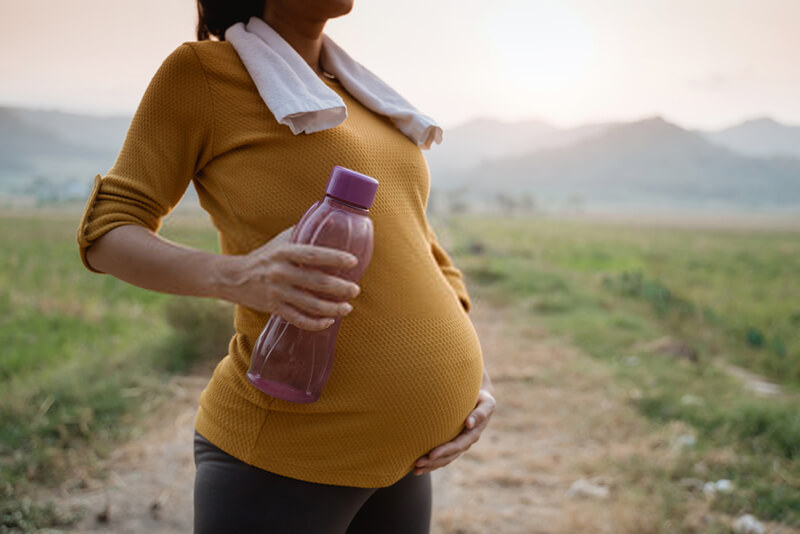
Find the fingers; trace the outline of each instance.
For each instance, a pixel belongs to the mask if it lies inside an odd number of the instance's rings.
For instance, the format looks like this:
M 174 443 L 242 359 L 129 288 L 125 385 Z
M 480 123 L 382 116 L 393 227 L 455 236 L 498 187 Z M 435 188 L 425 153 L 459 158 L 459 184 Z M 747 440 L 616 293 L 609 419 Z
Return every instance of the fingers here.
M 420 474 L 444 467 L 470 448 L 478 439 L 480 434 L 480 430 L 465 430 L 456 438 L 452 441 L 433 449 L 428 455 L 421 458 L 416 462 L 416 468 L 415 473 Z
M 480 390 L 478 402 L 475 409 L 471 412 L 466 421 L 467 428 L 472 429 L 480 425 L 486 425 L 494 411 L 496 406 L 496 400 L 492 394 L 485 390 Z
M 294 262 L 299 264 L 310 265 L 321 267 L 331 267 L 343 269 L 349 269 L 355 266 L 358 261 L 356 256 L 348 252 L 333 248 L 304 244 L 286 244 L 279 249 L 276 253 L 276 257 Z
M 353 309 L 347 301 L 359 295 L 360 287 L 343 274 L 357 265 L 358 259 L 354 254 L 334 248 L 290 242 L 290 235 L 297 227 L 289 227 L 274 238 L 239 261 L 228 285 L 226 298 L 234 302 L 251 307 L 259 311 L 278 314 L 297 327 L 310 330 L 320 330 L 328 327 L 332 323 L 327 319 L 343 317 Z
M 331 326 L 336 321 L 331 318 L 313 318 L 301 313 L 290 305 L 281 303 L 275 313 L 290 323 L 304 330 L 317 331 L 323 330 Z
M 496 407 L 496 401 L 493 395 L 486 389 L 481 389 L 475 409 L 469 415 L 466 421 L 466 428 L 453 440 L 434 449 L 428 454 L 417 460 L 415 474 L 419 475 L 445 466 L 469 449 L 473 444 L 479 440 L 481 434 L 486 427 Z
M 477 430 L 465 430 L 457 437 L 451 441 L 434 449 L 429 455 L 429 461 L 433 463 L 443 458 L 462 453 L 469 449 L 471 445 L 478 441 L 480 434 Z
M 279 291 L 285 302 L 291 305 L 299 311 L 307 315 L 318 316 L 326 318 L 336 318 L 346 316 L 353 308 L 348 302 L 335 302 L 321 299 L 305 291 L 289 286 L 291 287 L 282 287 Z
M 435 462 L 419 464 L 417 464 L 414 471 L 415 475 L 421 475 L 425 473 L 431 472 L 437 469 L 444 467 L 453 461 L 461 455 L 460 451 L 459 453 L 450 456 L 438 458 Z
M 415 467 L 415 474 L 418 475 L 433 471 L 446 466 L 461 455 L 463 451 L 459 451 L 449 455 L 440 457 L 439 457 L 434 460 L 418 460 Z
M 349 300 L 357 296 L 360 291 L 358 284 L 323 272 L 317 269 L 309 269 L 300 267 L 286 263 L 281 266 L 280 275 L 284 281 L 301 288 L 322 293 L 329 296 L 333 299 L 342 301 Z

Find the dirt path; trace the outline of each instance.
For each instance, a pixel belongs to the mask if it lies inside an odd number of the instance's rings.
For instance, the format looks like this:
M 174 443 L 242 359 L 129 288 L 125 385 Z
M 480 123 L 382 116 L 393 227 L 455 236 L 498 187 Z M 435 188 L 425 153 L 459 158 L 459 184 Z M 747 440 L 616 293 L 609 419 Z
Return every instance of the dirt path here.
M 566 347 L 553 342 L 537 326 L 520 322 L 511 309 L 499 308 L 484 299 L 477 299 L 472 317 L 482 342 L 485 361 L 496 388 L 499 406 L 483 438 L 450 466 L 433 472 L 434 494 L 433 532 L 439 534 L 497 533 L 654 532 L 647 506 L 633 505 L 621 497 L 606 470 L 610 461 L 648 448 L 643 421 L 609 394 L 610 379 L 603 369 Z M 191 529 L 194 466 L 191 453 L 192 425 L 198 399 L 210 373 L 174 379 L 175 397 L 151 418 L 143 435 L 117 450 L 107 462 L 110 477 L 100 485 L 65 494 L 59 499 L 64 506 L 87 506 L 87 516 L 72 530 L 77 532 L 152 533 L 188 533 Z M 571 484 L 581 477 L 593 479 L 595 491 L 610 490 L 608 499 L 601 496 L 578 498 L 566 496 Z

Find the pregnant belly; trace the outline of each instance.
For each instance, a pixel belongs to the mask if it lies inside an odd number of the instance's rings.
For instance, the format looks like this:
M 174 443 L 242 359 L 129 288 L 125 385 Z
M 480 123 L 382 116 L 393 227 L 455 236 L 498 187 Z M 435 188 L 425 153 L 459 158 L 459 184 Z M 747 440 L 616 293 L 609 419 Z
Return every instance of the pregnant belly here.
M 375 416 L 376 423 L 389 435 L 402 434 L 422 448 L 435 446 L 449 440 L 460 432 L 467 417 L 476 404 L 481 383 L 483 365 L 481 347 L 472 323 L 463 311 L 457 310 L 447 318 L 410 319 L 373 325 L 370 330 L 372 341 L 367 348 L 348 336 L 346 330 L 340 331 L 341 352 L 337 354 L 331 379 L 323 395 L 329 394 L 331 398 L 350 398 L 359 405 L 352 408 Z
M 438 446 L 455 438 L 463 429 L 466 418 L 475 407 L 482 379 L 483 360 L 479 341 L 468 315 L 456 306 L 441 315 L 410 319 L 377 319 L 366 314 L 347 318 L 339 331 L 333 370 L 320 398 L 314 403 L 300 404 L 274 399 L 264 407 L 265 418 L 259 424 L 251 463 L 281 473 L 291 474 L 296 466 L 302 466 L 305 472 L 319 474 L 319 482 L 338 473 L 357 474 L 371 481 L 382 480 L 389 484 L 399 479 L 412 468 L 416 459 Z

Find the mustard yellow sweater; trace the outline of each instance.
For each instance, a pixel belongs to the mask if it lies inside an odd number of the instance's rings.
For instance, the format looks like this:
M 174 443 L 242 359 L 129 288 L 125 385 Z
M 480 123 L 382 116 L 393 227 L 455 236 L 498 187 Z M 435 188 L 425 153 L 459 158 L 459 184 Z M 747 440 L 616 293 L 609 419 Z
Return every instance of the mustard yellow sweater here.
M 439 243 L 424 214 L 430 187 L 429 169 L 420 150 L 385 117 L 367 110 L 335 81 L 326 81 L 345 101 L 349 116 L 340 126 L 317 133 L 296 135 L 277 122 L 262 100 L 243 65 L 229 42 L 184 42 L 164 62 L 146 90 L 114 166 L 104 177 L 97 176 L 77 233 L 81 257 L 86 267 L 85 249 L 107 231 L 124 224 L 137 224 L 155 231 L 192 182 L 218 233 L 223 254 L 247 254 L 296 222 L 306 209 L 324 194 L 324 186 L 333 165 L 341 165 L 375 177 L 380 184 L 371 212 L 374 225 L 374 252 L 350 314 L 344 317 L 339 331 L 332 374 L 318 402 L 300 405 L 274 398 L 254 388 L 245 377 L 253 345 L 269 316 L 244 306 L 235 307 L 235 333 L 201 397 L 195 424 L 197 431 L 225 451 L 247 463 L 278 474 L 312 482 L 363 487 L 386 487 L 409 473 L 418 457 L 458 435 L 477 401 L 483 366 L 480 344 L 468 314 L 471 304 L 459 271 Z

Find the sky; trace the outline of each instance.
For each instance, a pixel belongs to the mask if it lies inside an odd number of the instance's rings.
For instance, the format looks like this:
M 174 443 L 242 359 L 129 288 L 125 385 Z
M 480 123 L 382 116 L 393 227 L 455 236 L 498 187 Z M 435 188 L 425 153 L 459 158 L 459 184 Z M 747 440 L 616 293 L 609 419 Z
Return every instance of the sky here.
M 634 120 L 657 115 L 688 128 L 716 129 L 765 115 L 785 123 L 800 125 L 800 0 L 405 0 L 356 0 L 350 14 L 329 21 L 324 31 L 357 60 L 391 85 L 417 107 L 447 128 L 479 117 L 509 121 L 540 119 L 561 127 L 613 120 Z M 196 9 L 194 0 L 39 0 L 35 2 L 0 0 L 0 18 L 5 24 L 0 36 L 0 104 L 99 114 L 132 115 L 152 75 L 167 55 L 183 42 L 194 40 Z

